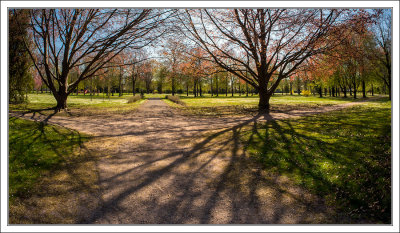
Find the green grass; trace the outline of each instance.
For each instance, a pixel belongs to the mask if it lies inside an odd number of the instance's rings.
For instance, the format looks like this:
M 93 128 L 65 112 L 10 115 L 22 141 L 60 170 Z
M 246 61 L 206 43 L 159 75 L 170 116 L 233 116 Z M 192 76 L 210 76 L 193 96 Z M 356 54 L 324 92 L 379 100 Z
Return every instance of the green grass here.
M 181 100 L 186 104 L 185 108 L 171 104 L 170 105 L 184 110 L 188 114 L 208 116 L 220 116 L 243 115 L 257 115 L 259 99 L 258 95 L 245 97 L 245 95 L 232 97 L 228 95 L 228 97 L 224 96 L 214 97 L 209 96 L 201 97 L 188 97 L 184 95 L 180 95 Z M 355 101 L 351 98 L 331 97 L 325 97 L 321 98 L 312 96 L 307 97 L 295 95 L 292 96 L 276 94 L 270 99 L 271 111 L 276 111 L 283 112 L 295 109 L 318 108 L 316 107 L 345 103 Z
M 166 97 L 166 95 L 172 95 L 170 94 L 148 94 L 144 93 L 144 97 L 145 99 L 152 98 L 161 98 L 161 99 Z
M 264 124 L 256 124 L 243 130 L 241 134 L 241 139 L 250 155 L 254 157 L 262 163 L 266 171 L 276 174 L 285 175 L 298 184 L 325 198 L 328 203 L 337 207 L 340 211 L 351 217 L 350 222 L 364 221 L 374 223 L 390 223 L 391 209 L 391 110 L 390 101 L 379 100 L 349 109 L 296 119 L 269 121 Z
M 49 172 L 53 170 L 59 170 L 66 166 L 69 166 L 81 158 L 76 158 L 76 150 L 80 148 L 85 141 L 89 140 L 89 136 L 64 128 L 12 117 L 9 120 L 9 192 L 11 204 L 15 198 L 27 198 L 33 193 L 38 181 Z
M 71 115 L 92 115 L 115 114 L 124 114 L 129 113 L 133 111 L 146 100 L 143 99 L 133 103 L 128 103 L 128 99 L 132 95 L 125 95 L 118 98 L 118 95 L 110 96 L 110 98 L 104 97 L 100 94 L 99 96 L 95 95 L 93 96 L 80 94 L 81 95 L 72 95 L 68 96 L 67 105 Z M 20 104 L 16 105 L 12 104 L 9 105 L 10 111 L 20 111 L 24 112 L 28 111 L 39 111 L 44 114 L 51 114 L 52 110 L 49 109 L 56 106 L 56 101 L 52 95 L 48 93 L 42 94 L 28 94 L 28 104 Z
M 221 97 L 199 97 L 195 98 L 193 97 L 189 98 L 181 97 L 185 103 L 189 106 L 195 107 L 196 106 L 207 107 L 242 105 L 257 106 L 259 102 L 259 96 L 248 97 L 242 96 L 243 97 L 236 96 L 232 97 L 228 96 L 228 97 L 223 96 Z M 276 94 L 277 95 L 272 96 L 270 101 L 271 105 L 280 105 L 284 104 L 291 105 L 306 104 L 310 106 L 325 105 L 330 105 L 344 103 L 354 101 L 350 98 L 344 99 L 346 98 L 324 97 L 322 98 L 310 96 L 308 97 L 300 96 L 292 95 L 294 96 L 286 95 L 281 96 Z

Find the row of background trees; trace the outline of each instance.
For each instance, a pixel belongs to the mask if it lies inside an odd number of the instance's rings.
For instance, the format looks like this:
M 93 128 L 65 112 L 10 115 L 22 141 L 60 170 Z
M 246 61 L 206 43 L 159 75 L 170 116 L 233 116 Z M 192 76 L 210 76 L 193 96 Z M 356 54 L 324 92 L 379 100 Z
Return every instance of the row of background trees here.
M 102 10 L 64 9 L 14 10 L 9 11 L 10 102 L 21 102 L 26 100 L 26 93 L 34 88 L 38 91 L 50 90 L 57 101 L 57 109 L 67 108 L 67 95 L 83 92 L 122 96 L 125 91 L 134 95 L 139 92 L 150 93 L 192 94 L 197 97 L 207 93 L 217 96 L 238 93 L 245 95 L 257 93 L 260 99 L 259 111 L 269 111 L 269 98 L 275 93 L 299 94 L 303 90 L 308 90 L 321 96 L 359 97 L 357 91 L 365 98 L 368 92 L 388 93 L 391 98 L 391 10 L 283 9 L 203 9 L 189 10 L 106 9 Z

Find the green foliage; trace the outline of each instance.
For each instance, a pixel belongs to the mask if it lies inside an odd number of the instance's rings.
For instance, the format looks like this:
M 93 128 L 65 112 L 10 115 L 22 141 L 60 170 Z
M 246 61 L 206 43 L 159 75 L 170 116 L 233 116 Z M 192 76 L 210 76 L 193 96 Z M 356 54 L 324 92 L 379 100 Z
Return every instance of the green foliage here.
M 156 70 L 155 79 L 155 80 L 157 87 L 157 92 L 153 92 L 154 94 L 158 93 L 162 93 L 163 91 L 163 86 L 167 83 L 166 80 L 169 74 L 168 69 L 166 66 L 162 65 Z
M 128 102 L 126 103 L 133 103 L 141 99 L 141 96 L 140 95 L 136 95 L 128 98 Z
M 41 177 L 48 172 L 67 166 L 71 158 L 75 155 L 74 151 L 81 146 L 83 142 L 87 141 L 89 137 L 74 131 L 64 128 L 26 120 L 19 119 L 12 116 L 9 121 L 9 193 L 11 202 L 16 197 L 22 198 L 29 197 L 33 191 L 32 189 Z
M 24 40 L 28 40 L 27 27 L 28 27 L 29 19 L 27 10 L 10 10 L 9 13 L 9 103 L 21 103 L 27 101 L 26 95 L 33 87 L 33 80 L 32 76 L 29 71 L 31 63 L 28 52 L 25 48 L 24 44 Z
M 390 223 L 391 209 L 391 115 L 390 102 L 383 103 L 379 102 L 334 112 L 292 120 L 269 121 L 264 124 L 256 125 L 242 134 L 242 141 L 247 146 L 246 150 L 263 164 L 266 172 L 277 173 L 286 176 L 326 199 L 327 203 L 333 205 L 356 221 L 364 221 L 378 223 Z
M 305 96 L 306 97 L 310 96 L 311 94 L 312 93 L 308 90 L 303 90 L 302 92 L 301 90 L 301 95 Z
M 176 95 L 174 96 L 170 95 L 166 95 L 166 96 L 165 98 L 177 104 L 184 105 L 186 105 L 185 102 L 184 102 L 179 98 L 180 97 Z

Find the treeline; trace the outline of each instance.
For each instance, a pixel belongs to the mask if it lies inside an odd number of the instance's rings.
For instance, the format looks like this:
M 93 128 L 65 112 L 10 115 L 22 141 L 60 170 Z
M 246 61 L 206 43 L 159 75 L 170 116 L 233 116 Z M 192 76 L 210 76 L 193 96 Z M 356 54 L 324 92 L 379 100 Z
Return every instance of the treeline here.
M 22 89 L 29 90 L 29 77 L 34 77 L 36 90 L 49 89 L 57 101 L 57 110 L 66 108 L 68 95 L 79 93 L 102 93 L 121 96 L 125 93 L 165 93 L 201 96 L 207 93 L 212 95 L 259 94 L 259 111 L 270 111 L 269 99 L 275 93 L 297 94 L 309 90 L 312 94 L 338 96 L 366 97 L 367 93 L 387 93 L 391 98 L 391 42 L 391 9 L 175 9 L 35 9 L 28 10 L 10 11 L 10 38 L 20 46 L 10 47 L 10 60 L 14 59 L 19 68 L 11 68 L 25 72 L 10 72 L 10 83 L 22 83 Z M 20 50 L 25 56 L 18 56 Z

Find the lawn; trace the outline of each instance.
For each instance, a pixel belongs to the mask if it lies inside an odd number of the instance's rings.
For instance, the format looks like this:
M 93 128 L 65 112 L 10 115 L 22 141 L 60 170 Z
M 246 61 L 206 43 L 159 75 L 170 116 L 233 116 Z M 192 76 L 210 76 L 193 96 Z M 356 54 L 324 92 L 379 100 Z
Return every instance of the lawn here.
M 324 197 L 327 203 L 337 207 L 339 211 L 350 217 L 349 222 L 381 223 L 390 223 L 391 209 L 391 101 L 378 101 L 348 109 L 295 119 L 270 121 L 264 124 L 256 124 L 243 129 L 241 133 L 241 140 L 249 154 L 260 162 L 268 172 L 287 176 L 296 183 L 305 187 L 314 193 Z
M 296 184 L 323 198 L 327 204 L 336 208 L 339 213 L 337 223 L 390 223 L 391 211 L 391 102 L 386 98 L 380 98 L 346 109 L 301 118 L 270 121 L 263 123 L 255 123 L 242 127 L 238 133 L 241 144 L 248 155 L 260 163 L 267 174 L 284 176 Z M 72 200 L 89 200 L 88 203 L 96 203 L 89 198 L 81 198 L 82 193 L 96 193 L 96 180 L 95 155 L 90 153 L 85 144 L 94 141 L 87 135 L 61 127 L 10 117 L 9 122 L 9 171 L 10 223 L 77 223 L 75 206 L 85 206 L 89 204 L 76 203 Z M 258 97 L 221 97 L 187 98 L 181 96 L 187 107 L 175 104 L 168 100 L 164 99 L 167 103 L 190 113 L 215 116 L 239 114 L 257 109 Z M 98 114 L 109 111 L 114 112 L 132 111 L 145 100 L 127 105 L 127 96 L 119 97 L 115 96 L 104 100 L 101 95 L 97 96 L 74 96 L 69 97 L 69 105 L 73 112 L 80 110 Z M 313 107 L 351 102 L 351 98 L 310 97 L 274 95 L 270 101 L 275 111 L 283 109 L 288 105 L 292 108 Z M 10 105 L 10 109 L 19 110 L 26 108 L 39 109 L 55 106 L 55 99 L 50 94 L 29 94 L 30 103 L 25 106 Z M 228 137 L 224 133 L 218 137 Z M 74 199 L 74 195 L 81 196 Z
M 230 97 L 232 96 L 224 97 L 226 96 L 218 97 L 192 97 L 188 98 L 184 96 L 180 96 L 185 103 L 189 106 L 193 107 L 197 106 L 208 107 L 240 105 L 257 106 L 259 101 L 259 96 L 248 97 L 244 96 L 238 96 Z M 272 96 L 270 101 L 271 105 L 290 105 L 307 104 L 308 106 L 329 105 L 344 103 L 353 101 L 353 98 L 347 98 L 325 97 L 321 98 L 312 96 L 304 97 L 306 96 L 290 95 L 282 95 L 276 94 Z
M 141 104 L 146 100 L 144 99 L 140 100 L 134 103 L 128 103 L 128 98 L 133 95 L 124 95 L 119 98 L 117 94 L 108 98 L 102 95 L 94 95 L 94 96 L 79 94 L 81 95 L 70 95 L 68 98 L 67 103 L 69 111 L 69 114 L 77 116 L 84 115 L 93 115 L 116 114 L 127 114 L 133 111 Z M 54 111 L 50 109 L 56 106 L 56 101 L 52 95 L 48 93 L 42 94 L 28 94 L 28 104 L 20 104 L 16 105 L 12 104 L 9 105 L 11 111 L 40 111 L 45 114 L 50 114 Z
M 9 185 L 10 223 L 29 223 L 33 222 L 42 223 L 60 222 L 71 223 L 75 221 L 73 211 L 78 207 L 71 207 L 64 203 L 73 203 L 72 195 L 77 191 L 82 194 L 86 192 L 93 192 L 97 178 L 95 170 L 94 155 L 86 150 L 85 143 L 90 140 L 90 136 L 71 130 L 62 127 L 10 117 L 9 122 Z
M 240 96 L 228 97 L 224 96 L 214 97 L 209 96 L 205 97 L 187 97 L 181 94 L 180 98 L 186 105 L 185 107 L 173 103 L 167 100 L 163 101 L 174 107 L 182 109 L 188 114 L 208 116 L 220 116 L 243 115 L 256 115 L 259 101 L 259 96 L 250 96 L 246 97 L 245 95 Z M 306 96 L 290 95 L 282 95 L 276 94 L 271 97 L 270 103 L 272 112 L 276 111 L 283 112 L 295 109 L 301 109 L 314 108 L 322 106 L 333 105 L 355 101 L 351 98 L 331 97 L 325 97 L 321 98 L 312 96 L 304 97 Z

